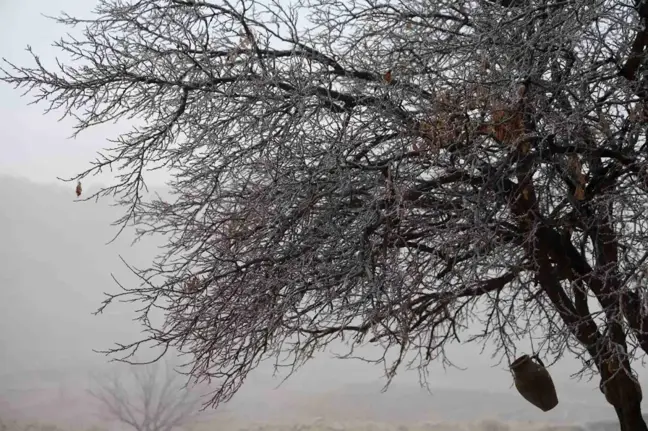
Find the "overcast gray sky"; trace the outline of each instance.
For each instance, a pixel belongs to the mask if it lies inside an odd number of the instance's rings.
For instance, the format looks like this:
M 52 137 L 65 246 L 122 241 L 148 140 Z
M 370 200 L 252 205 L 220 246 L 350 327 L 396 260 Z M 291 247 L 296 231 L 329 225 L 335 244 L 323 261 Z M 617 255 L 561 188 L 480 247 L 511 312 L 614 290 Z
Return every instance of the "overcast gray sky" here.
M 27 105 L 32 100 L 30 96 L 21 97 L 22 92 L 3 84 L 0 88 L 0 159 L 0 173 L 24 176 L 39 182 L 55 182 L 57 176 L 67 178 L 87 168 L 89 161 L 93 160 L 97 152 L 108 145 L 106 138 L 114 137 L 126 128 L 110 124 L 84 133 L 74 139 L 70 139 L 74 122 L 68 119 L 58 122 L 60 115 L 53 113 L 43 115 L 45 105 Z M 46 64 L 51 64 L 56 56 L 61 56 L 60 52 L 51 47 L 52 42 L 60 38 L 71 29 L 56 23 L 42 15 L 56 16 L 62 11 L 78 16 L 87 16 L 97 4 L 96 0 L 0 0 L 0 56 L 19 65 L 30 64 L 30 55 L 25 48 L 30 45 Z M 159 174 L 154 173 L 146 177 L 149 184 L 161 184 L 165 179 Z M 88 182 L 101 182 L 98 177 Z

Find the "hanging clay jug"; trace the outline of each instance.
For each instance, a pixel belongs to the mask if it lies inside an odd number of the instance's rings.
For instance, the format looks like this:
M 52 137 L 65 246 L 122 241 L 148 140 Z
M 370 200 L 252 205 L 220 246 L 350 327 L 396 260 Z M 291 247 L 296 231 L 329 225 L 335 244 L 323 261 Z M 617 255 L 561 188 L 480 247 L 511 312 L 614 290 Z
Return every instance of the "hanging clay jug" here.
M 554 384 L 548 371 L 537 356 L 533 357 L 538 361 L 536 362 L 528 355 L 523 355 L 515 360 L 509 367 L 513 374 L 515 386 L 519 393 L 528 401 L 545 412 L 551 410 L 558 404 L 558 400 Z

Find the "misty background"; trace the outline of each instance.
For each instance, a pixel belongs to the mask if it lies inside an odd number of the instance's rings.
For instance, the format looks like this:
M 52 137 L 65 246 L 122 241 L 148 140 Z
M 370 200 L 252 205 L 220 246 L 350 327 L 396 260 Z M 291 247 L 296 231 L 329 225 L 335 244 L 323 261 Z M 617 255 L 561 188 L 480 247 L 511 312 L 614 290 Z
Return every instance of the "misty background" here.
M 0 90 L 0 417 L 47 421 L 83 426 L 97 423 L 96 406 L 87 394 L 91 374 L 110 368 L 106 357 L 92 350 L 112 347 L 115 342 L 127 342 L 140 335 L 132 304 L 116 304 L 97 317 L 92 314 L 103 301 L 103 292 L 118 290 L 112 274 L 124 285 L 137 282 L 119 258 L 137 267 L 148 264 L 157 252 L 155 240 L 145 240 L 131 247 L 132 232 L 127 231 L 108 245 L 119 229 L 109 225 L 121 215 L 122 209 L 110 206 L 110 202 L 75 202 L 74 184 L 59 181 L 87 168 L 97 151 L 110 145 L 106 140 L 127 129 L 127 125 L 104 125 L 71 140 L 72 121 L 58 121 L 57 112 L 44 116 L 42 106 L 27 105 L 31 100 L 5 84 Z M 279 387 L 284 375 L 274 376 L 271 362 L 256 370 L 233 401 L 208 415 L 213 420 L 273 422 L 322 418 L 338 421 L 365 421 L 398 423 L 489 418 L 559 422 L 584 422 L 616 418 L 611 407 L 606 404 L 594 381 L 577 381 L 569 378 L 581 367 L 574 358 L 566 358 L 550 368 L 559 393 L 560 404 L 549 413 L 541 413 L 516 394 L 506 364 L 496 364 L 488 350 L 482 352 L 479 345 L 460 345 L 450 348 L 451 358 L 460 369 L 444 370 L 440 363 L 430 367 L 431 393 L 420 387 L 418 372 L 402 370 L 387 393 L 380 393 L 385 382 L 382 368 L 354 360 L 334 359 L 335 352 L 345 352 L 341 345 L 317 357 Z M 31 60 L 24 48 L 29 44 L 48 64 L 59 53 L 49 45 L 69 30 L 44 17 L 64 11 L 74 15 L 87 16 L 96 2 L 85 0 L 0 0 L 0 56 L 23 65 Z M 155 171 L 145 177 L 153 191 L 164 192 L 164 175 Z M 108 176 L 95 178 L 83 184 L 86 197 L 111 180 Z M 641 383 L 648 384 L 648 374 L 639 365 Z

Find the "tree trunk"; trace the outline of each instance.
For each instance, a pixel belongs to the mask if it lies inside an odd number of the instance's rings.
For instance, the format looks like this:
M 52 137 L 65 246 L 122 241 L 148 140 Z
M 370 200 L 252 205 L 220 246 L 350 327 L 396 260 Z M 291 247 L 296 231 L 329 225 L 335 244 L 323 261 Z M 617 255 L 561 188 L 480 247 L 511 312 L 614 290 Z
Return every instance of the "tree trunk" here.
M 648 428 L 641 412 L 641 408 L 639 403 L 635 403 L 634 405 L 623 407 L 625 408 L 615 408 L 619 421 L 621 431 L 648 431 Z
M 623 370 L 619 370 L 616 374 L 609 375 L 609 368 L 602 368 L 602 371 L 600 388 L 606 399 L 615 409 L 620 425 L 620 431 L 648 431 L 648 427 L 642 415 L 641 408 L 641 404 L 643 397 L 641 387 L 638 381 Z

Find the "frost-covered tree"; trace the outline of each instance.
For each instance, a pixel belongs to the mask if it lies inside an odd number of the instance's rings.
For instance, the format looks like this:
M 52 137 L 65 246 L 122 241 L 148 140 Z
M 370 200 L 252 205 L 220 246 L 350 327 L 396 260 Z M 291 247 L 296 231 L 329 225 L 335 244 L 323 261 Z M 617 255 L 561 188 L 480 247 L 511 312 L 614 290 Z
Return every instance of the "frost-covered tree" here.
M 145 343 L 172 347 L 192 356 L 190 371 L 195 380 L 216 378 L 213 404 L 229 400 L 259 361 L 276 356 L 284 365 L 299 366 L 333 341 L 344 337 L 351 347 L 373 341 L 384 348 L 388 379 L 403 364 L 424 369 L 431 360 L 449 361 L 444 349 L 451 341 L 493 343 L 500 357 L 512 362 L 525 339 L 535 338 L 537 353 L 552 362 L 569 350 L 582 359 L 583 371 L 598 374 L 607 400 L 616 408 L 623 430 L 647 430 L 640 411 L 641 392 L 631 365 L 648 351 L 648 313 L 646 306 L 648 175 L 646 144 L 648 83 L 645 54 L 648 37 L 648 3 L 644 0 L 292 0 L 102 0 L 91 20 L 62 15 L 60 23 L 84 27 L 83 36 L 55 43 L 72 58 L 56 68 L 46 67 L 35 54 L 33 66 L 5 64 L 1 80 L 26 89 L 49 109 L 75 117 L 80 131 L 108 121 L 130 120 L 136 125 L 72 182 L 110 167 L 119 170 L 115 182 L 97 196 L 115 195 L 125 209 L 121 223 L 134 222 L 142 234 L 162 233 L 168 237 L 167 249 L 149 268 L 137 270 L 143 283 L 109 297 L 142 302 L 147 338 L 114 350 L 129 354 Z M 148 168 L 169 169 L 173 199 L 146 200 L 141 196 Z M 145 316 L 154 305 L 165 309 L 165 324 L 155 326 Z

